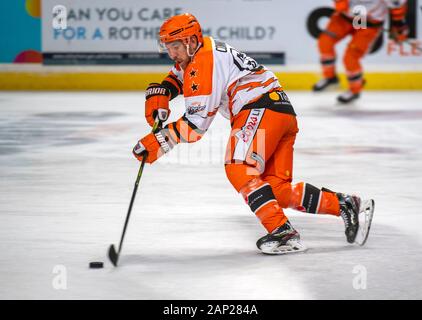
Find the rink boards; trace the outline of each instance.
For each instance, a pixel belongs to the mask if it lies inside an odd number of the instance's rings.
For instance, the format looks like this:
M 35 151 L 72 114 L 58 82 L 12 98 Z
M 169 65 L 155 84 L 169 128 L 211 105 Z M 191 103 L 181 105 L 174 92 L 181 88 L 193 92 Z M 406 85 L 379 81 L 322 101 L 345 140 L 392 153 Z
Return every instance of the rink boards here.
M 169 66 L 62 66 L 20 65 L 0 65 L 0 90 L 145 90 L 150 82 L 160 82 L 169 70 Z M 422 65 L 412 65 L 404 67 L 400 66 L 387 70 L 380 68 L 372 68 L 365 72 L 366 90 L 422 90 Z M 296 66 L 267 66 L 276 73 L 285 90 L 309 90 L 320 77 L 320 73 L 317 66 L 308 67 Z M 347 84 L 344 72 L 340 72 L 341 84 L 344 89 Z

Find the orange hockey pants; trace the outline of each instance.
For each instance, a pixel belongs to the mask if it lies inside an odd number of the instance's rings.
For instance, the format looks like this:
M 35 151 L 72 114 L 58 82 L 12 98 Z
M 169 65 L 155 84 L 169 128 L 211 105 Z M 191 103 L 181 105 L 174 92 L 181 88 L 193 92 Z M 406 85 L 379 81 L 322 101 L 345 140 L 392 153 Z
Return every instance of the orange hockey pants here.
M 269 109 L 259 109 L 243 110 L 232 119 L 232 130 L 226 152 L 225 166 L 227 177 L 237 191 L 241 193 L 245 200 L 267 230 L 271 232 L 287 220 L 282 208 L 291 208 L 310 213 L 321 213 L 339 215 L 339 205 L 337 197 L 333 192 L 323 191 L 309 184 L 301 182 L 292 186 L 293 148 L 298 128 L 296 119 L 294 115 L 277 112 Z

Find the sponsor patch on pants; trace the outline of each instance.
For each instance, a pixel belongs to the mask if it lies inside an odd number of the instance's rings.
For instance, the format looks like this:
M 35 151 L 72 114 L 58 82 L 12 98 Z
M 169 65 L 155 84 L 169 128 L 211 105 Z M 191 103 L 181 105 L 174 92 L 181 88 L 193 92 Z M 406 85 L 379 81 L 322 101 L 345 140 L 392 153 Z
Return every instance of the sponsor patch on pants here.
M 235 148 L 233 158 L 234 160 L 238 160 L 245 161 L 248 151 L 254 138 L 264 113 L 265 109 L 252 109 L 244 126 L 235 135 L 238 139 Z

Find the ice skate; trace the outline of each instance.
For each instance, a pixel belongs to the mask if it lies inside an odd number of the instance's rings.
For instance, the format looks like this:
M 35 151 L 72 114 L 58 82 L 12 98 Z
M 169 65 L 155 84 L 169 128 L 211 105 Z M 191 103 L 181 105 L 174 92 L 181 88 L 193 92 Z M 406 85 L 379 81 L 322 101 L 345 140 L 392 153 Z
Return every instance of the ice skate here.
M 338 102 L 345 104 L 349 103 L 359 98 L 360 97 L 360 93 L 354 93 L 350 91 L 347 91 L 341 94 L 337 97 Z
M 318 92 L 326 90 L 330 88 L 333 88 L 338 86 L 339 82 L 339 80 L 337 76 L 336 76 L 332 78 L 324 78 L 320 80 L 313 86 L 313 90 L 314 92 Z
M 359 226 L 359 215 L 360 205 L 361 199 L 358 197 L 340 193 L 336 193 L 338 198 L 340 206 L 340 213 L 345 225 L 345 232 L 348 243 L 354 243 L 357 233 Z
M 374 212 L 374 208 L 375 204 L 374 200 L 370 199 L 371 200 L 361 200 L 359 212 L 359 226 L 357 234 L 354 242 L 362 246 L 365 244 L 368 238 L 372 222 Z
M 288 220 L 285 224 L 277 228 L 271 233 L 266 235 L 258 240 L 256 244 L 258 248 L 265 254 L 273 254 L 271 255 L 293 253 L 305 251 L 307 249 L 300 241 L 300 236 L 298 232 L 293 228 Z
M 374 210 L 374 200 L 363 200 L 359 197 L 354 195 L 349 195 L 337 193 L 340 205 L 340 212 L 345 224 L 345 232 L 348 243 L 356 243 L 360 245 L 364 245 L 368 237 L 372 221 Z

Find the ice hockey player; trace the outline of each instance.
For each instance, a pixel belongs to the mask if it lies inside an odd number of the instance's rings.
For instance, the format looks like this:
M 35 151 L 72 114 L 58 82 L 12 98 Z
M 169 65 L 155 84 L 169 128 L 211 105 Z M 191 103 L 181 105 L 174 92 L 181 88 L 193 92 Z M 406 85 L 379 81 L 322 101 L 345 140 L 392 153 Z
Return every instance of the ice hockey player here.
M 190 143 L 198 141 L 206 132 L 218 112 L 231 121 L 231 133 L 226 151 L 225 168 L 227 176 L 233 186 L 242 196 L 265 228 L 268 234 L 258 240 L 257 245 L 262 252 L 270 254 L 279 254 L 304 250 L 299 234 L 293 227 L 281 208 L 292 208 L 311 213 L 329 214 L 343 217 L 347 241 L 353 244 L 359 225 L 358 217 L 361 201 L 360 197 L 320 189 L 310 184 L 302 182 L 292 185 L 292 170 L 293 146 L 298 129 L 295 112 L 287 96 L 273 72 L 260 65 L 256 61 L 227 44 L 217 41 L 210 37 L 203 37 L 200 25 L 193 15 L 187 13 L 171 17 L 162 24 L 159 33 L 159 47 L 166 51 L 175 64 L 162 83 L 151 83 L 146 91 L 145 115 L 148 123 L 152 126 L 156 117 L 163 121 L 167 120 L 170 113 L 169 101 L 183 93 L 186 109 L 184 115 L 176 121 L 168 124 L 156 133 L 151 133 L 142 138 L 133 149 L 133 153 L 140 161 L 147 155 L 146 163 L 152 163 L 179 143 Z
M 391 17 L 390 32 L 390 38 L 399 43 L 406 40 L 409 30 L 405 17 L 407 12 L 407 0 L 369 0 L 365 1 L 355 0 L 334 0 L 335 4 L 335 11 L 331 17 L 326 29 L 320 34 L 318 41 L 323 78 L 313 86 L 313 91 L 322 91 L 330 87 L 337 86 L 339 81 L 336 71 L 336 58 L 335 45 L 347 36 L 351 34 L 351 40 L 348 44 L 344 54 L 343 61 L 350 89 L 338 96 L 339 103 L 348 103 L 358 98 L 365 83 L 362 66 L 360 61 L 370 49 L 373 44 L 383 30 L 383 24 L 389 11 Z

